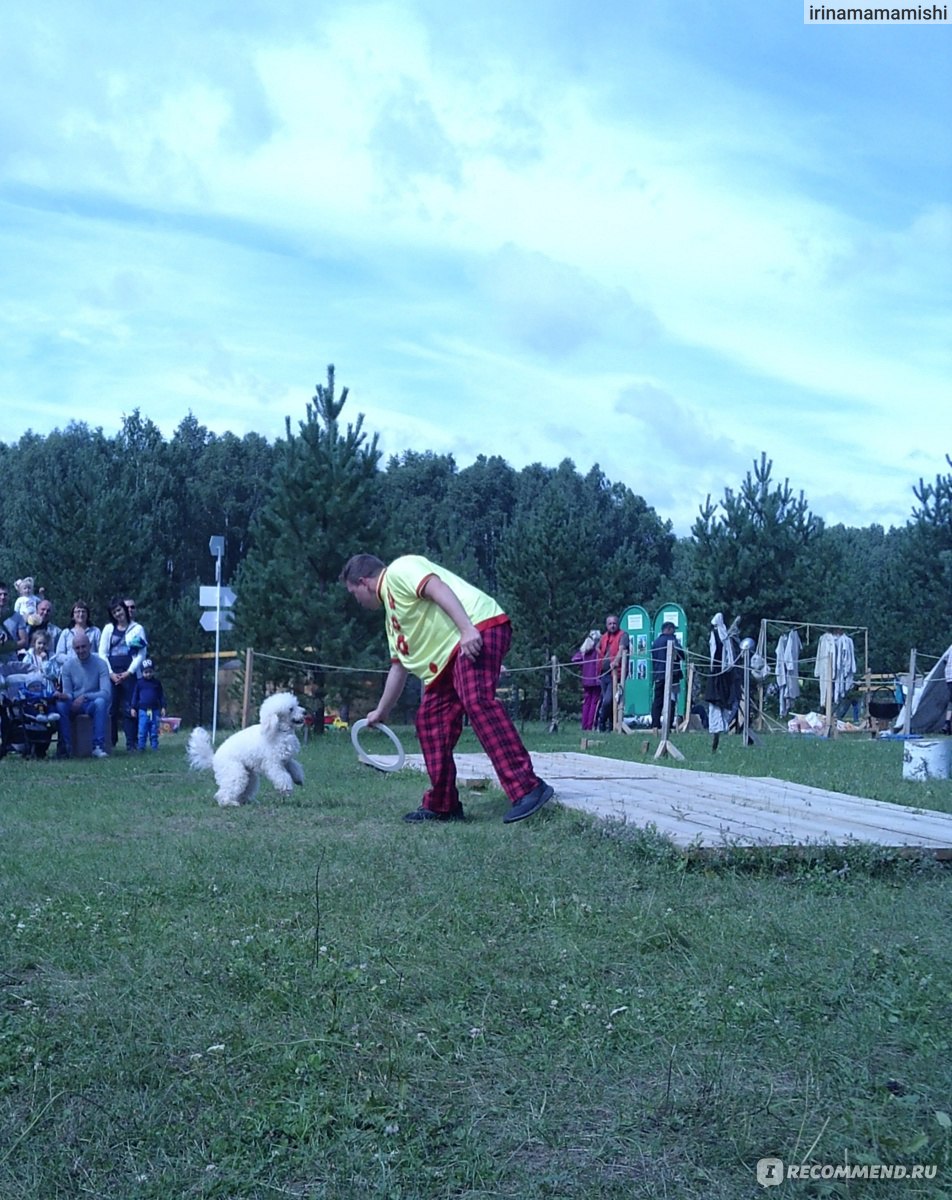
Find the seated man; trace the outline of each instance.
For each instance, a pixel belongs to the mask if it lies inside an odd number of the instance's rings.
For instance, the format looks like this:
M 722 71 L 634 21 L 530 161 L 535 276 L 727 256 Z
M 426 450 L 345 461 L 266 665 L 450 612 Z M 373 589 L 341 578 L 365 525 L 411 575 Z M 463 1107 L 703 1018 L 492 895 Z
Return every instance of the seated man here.
M 107 756 L 104 744 L 111 704 L 112 689 L 108 663 L 98 655 L 92 654 L 90 641 L 84 630 L 80 629 L 75 634 L 72 647 L 73 653 L 67 660 L 62 670 L 61 691 L 57 693 L 57 710 L 60 715 L 59 731 L 60 743 L 60 756 L 68 757 L 72 751 L 72 718 L 81 714 L 91 715 L 93 722 L 93 757 L 102 758 Z

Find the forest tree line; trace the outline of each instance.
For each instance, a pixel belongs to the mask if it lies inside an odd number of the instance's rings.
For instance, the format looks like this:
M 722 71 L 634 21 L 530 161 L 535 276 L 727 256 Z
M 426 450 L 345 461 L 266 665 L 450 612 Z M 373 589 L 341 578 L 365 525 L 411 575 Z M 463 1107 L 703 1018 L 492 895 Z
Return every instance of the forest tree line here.
M 872 671 L 902 671 L 914 646 L 925 656 L 941 654 L 952 639 L 952 474 L 910 486 L 910 516 L 902 528 L 826 526 L 788 481 L 776 481 L 765 453 L 741 481 L 701 507 L 688 537 L 676 537 L 669 522 L 626 485 L 608 480 L 597 465 L 583 475 L 568 458 L 554 468 L 536 463 L 517 471 L 499 456 L 481 457 L 461 470 L 450 455 L 410 450 L 384 461 L 375 435 L 365 429 L 362 415 L 347 419 L 347 388 L 337 392 L 332 367 L 299 421 L 286 420 L 285 435 L 271 442 L 259 435 L 213 434 L 190 414 L 167 440 L 152 420 L 135 410 L 112 438 L 83 422 L 0 446 L 0 579 L 32 575 L 55 605 L 54 618 L 62 625 L 77 597 L 88 600 L 101 627 L 110 596 L 134 594 L 165 678 L 177 657 L 211 650 L 214 639 L 199 627 L 198 585 L 215 582 L 209 537 L 225 536 L 222 579 L 238 593 L 234 629 L 221 644 L 297 661 L 382 671 L 388 663 L 380 616 L 357 608 L 337 581 L 342 564 L 353 553 L 370 550 L 385 559 L 408 552 L 425 554 L 496 595 L 514 620 L 510 666 L 540 665 L 554 655 L 564 663 L 605 613 L 639 603 L 653 613 L 664 603 L 679 602 L 689 615 L 692 649 L 704 651 L 710 615 L 740 616 L 742 633 L 756 638 L 762 618 L 868 627 Z M 335 698 L 347 698 L 367 677 L 318 670 L 313 678 Z M 181 706 L 187 716 L 195 697 L 182 697 Z

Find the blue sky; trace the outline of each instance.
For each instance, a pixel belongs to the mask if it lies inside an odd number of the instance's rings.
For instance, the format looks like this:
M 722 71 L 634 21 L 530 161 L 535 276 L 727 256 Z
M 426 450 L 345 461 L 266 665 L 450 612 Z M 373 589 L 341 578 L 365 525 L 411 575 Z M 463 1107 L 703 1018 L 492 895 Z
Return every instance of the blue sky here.
M 281 436 L 286 414 L 296 422 L 329 364 L 388 455 L 408 449 L 453 453 L 462 467 L 479 454 L 500 454 L 515 466 L 570 458 L 629 485 L 685 534 L 705 497 L 737 486 L 762 450 L 829 523 L 902 525 L 914 506 L 913 485 L 949 471 L 952 241 L 951 25 L 804 26 L 802 0 L 569 2 L 359 2 L 180 3 L 146 6 L 56 1 L 6 12 L 0 52 L 5 101 L 0 112 L 0 436 L 5 442 L 81 419 L 112 434 L 136 407 L 170 435 L 189 410 L 212 430 Z

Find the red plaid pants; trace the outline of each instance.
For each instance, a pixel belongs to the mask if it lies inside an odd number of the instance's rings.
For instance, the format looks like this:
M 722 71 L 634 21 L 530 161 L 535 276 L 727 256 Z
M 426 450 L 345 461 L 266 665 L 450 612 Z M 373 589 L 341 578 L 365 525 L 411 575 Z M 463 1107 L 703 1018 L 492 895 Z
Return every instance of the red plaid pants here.
M 511 643 L 511 624 L 505 622 L 480 631 L 483 640 L 481 653 L 474 661 L 458 653 L 437 681 L 426 688 L 416 719 L 416 727 L 431 786 L 423 797 L 423 807 L 435 812 L 450 812 L 458 806 L 457 774 L 453 752 L 461 734 L 465 715 L 492 764 L 501 786 L 511 803 L 517 802 L 539 783 L 529 755 L 505 709 L 495 696 L 504 657 Z

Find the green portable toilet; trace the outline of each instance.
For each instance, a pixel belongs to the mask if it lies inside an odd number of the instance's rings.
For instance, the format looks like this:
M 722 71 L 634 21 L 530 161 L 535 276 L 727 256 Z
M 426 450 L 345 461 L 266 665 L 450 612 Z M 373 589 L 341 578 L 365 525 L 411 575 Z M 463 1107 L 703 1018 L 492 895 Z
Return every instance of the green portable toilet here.
M 621 629 L 629 635 L 630 647 L 627 676 L 624 683 L 624 717 L 646 716 L 650 714 L 651 700 L 650 661 L 651 623 L 647 611 L 638 604 L 625 609 L 620 618 Z
M 688 628 L 686 615 L 682 607 L 676 604 L 664 604 L 655 615 L 653 626 L 652 641 L 660 636 L 662 627 L 666 623 L 671 622 L 675 627 L 675 636 L 680 647 L 686 649 Z M 682 677 L 678 691 L 676 710 L 679 717 L 684 717 L 686 702 L 686 688 L 687 662 L 682 663 Z M 649 690 L 649 711 L 650 709 L 650 694 Z M 649 676 L 651 670 L 649 665 Z

